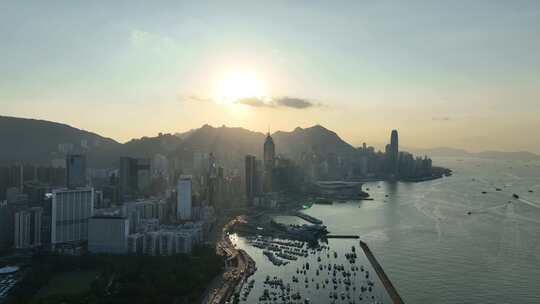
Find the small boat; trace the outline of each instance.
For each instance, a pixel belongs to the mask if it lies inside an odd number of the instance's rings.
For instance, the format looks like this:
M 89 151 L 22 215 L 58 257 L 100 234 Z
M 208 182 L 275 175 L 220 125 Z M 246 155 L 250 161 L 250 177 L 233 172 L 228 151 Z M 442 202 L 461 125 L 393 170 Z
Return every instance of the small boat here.
M 502 191 L 502 189 L 500 188 L 496 188 L 496 191 Z

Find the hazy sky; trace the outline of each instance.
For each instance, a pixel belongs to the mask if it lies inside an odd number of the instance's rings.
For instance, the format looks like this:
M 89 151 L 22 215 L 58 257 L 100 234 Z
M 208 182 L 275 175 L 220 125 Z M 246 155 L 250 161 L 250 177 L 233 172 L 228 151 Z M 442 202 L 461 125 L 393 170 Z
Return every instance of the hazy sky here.
M 412 147 L 453 146 L 472 150 L 487 149 L 540 151 L 540 1 L 465 1 L 231 1 L 6 1 L 0 0 L 0 115 L 39 118 L 63 122 L 124 141 L 134 137 L 187 130 L 204 124 L 240 126 L 255 130 L 290 130 L 297 126 L 325 125 L 353 144 L 388 141 L 391 128 L 399 128 L 401 144 Z

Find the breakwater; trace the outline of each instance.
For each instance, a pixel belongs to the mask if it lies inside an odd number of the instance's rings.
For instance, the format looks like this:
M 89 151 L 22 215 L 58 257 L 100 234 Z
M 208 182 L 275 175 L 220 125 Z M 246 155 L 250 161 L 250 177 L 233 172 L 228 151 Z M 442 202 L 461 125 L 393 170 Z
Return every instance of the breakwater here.
M 394 304 L 402 304 L 404 303 L 397 291 L 385 273 L 382 267 L 378 262 L 373 254 L 367 245 L 367 244 L 360 240 L 360 245 L 371 264 L 373 268 L 379 277 Z

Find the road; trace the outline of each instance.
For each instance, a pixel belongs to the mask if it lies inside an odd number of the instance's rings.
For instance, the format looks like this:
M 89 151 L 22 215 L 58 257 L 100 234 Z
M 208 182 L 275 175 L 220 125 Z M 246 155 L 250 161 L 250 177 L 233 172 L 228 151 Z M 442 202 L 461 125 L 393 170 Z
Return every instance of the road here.
M 225 264 L 229 266 L 223 276 L 223 284 L 218 288 L 214 289 L 208 297 L 206 303 L 209 304 L 221 304 L 228 303 L 229 299 L 233 296 L 235 290 L 240 289 L 242 285 L 246 282 L 247 278 L 253 274 L 256 270 L 255 263 L 245 251 L 236 249 L 230 240 L 228 232 L 233 225 L 240 221 L 244 221 L 242 217 L 236 217 L 224 226 L 222 230 L 222 238 L 216 245 L 216 250 L 218 254 L 225 256 L 227 263 Z

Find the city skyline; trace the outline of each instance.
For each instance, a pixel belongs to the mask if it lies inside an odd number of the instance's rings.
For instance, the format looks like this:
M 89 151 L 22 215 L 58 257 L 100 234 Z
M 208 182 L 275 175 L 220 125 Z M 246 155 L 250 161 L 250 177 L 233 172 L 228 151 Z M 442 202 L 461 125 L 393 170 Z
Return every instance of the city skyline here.
M 528 139 L 527 130 L 538 128 L 540 44 L 536 34 L 539 27 L 540 5 L 534 1 L 480 1 L 464 4 L 441 1 L 423 2 L 411 1 L 406 4 L 395 2 L 360 2 L 342 6 L 324 2 L 259 4 L 246 2 L 224 3 L 200 3 L 124 4 L 11 3 L 4 5 L 0 17 L 1 38 L 0 64 L 5 72 L 0 77 L 0 103 L 3 115 L 58 121 L 109 136 L 121 142 L 144 136 L 185 131 L 205 124 L 237 126 L 264 133 L 270 125 L 273 130 L 287 130 L 321 124 L 337 132 L 347 141 L 357 146 L 364 142 L 385 143 L 389 129 L 399 129 L 407 146 L 423 148 L 449 146 L 475 151 L 490 150 L 540 152 L 540 142 Z

